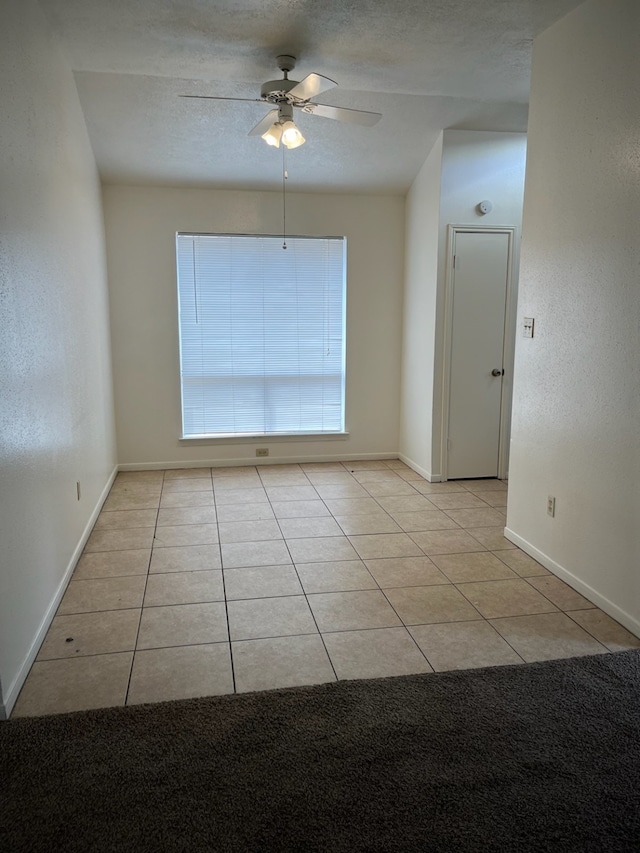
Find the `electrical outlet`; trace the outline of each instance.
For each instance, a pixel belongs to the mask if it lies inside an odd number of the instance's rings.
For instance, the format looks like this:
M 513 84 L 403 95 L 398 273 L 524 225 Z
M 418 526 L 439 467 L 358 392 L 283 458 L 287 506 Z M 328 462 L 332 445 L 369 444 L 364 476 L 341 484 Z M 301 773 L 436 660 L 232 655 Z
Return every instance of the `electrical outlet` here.
M 268 457 L 269 455 L 269 449 L 267 448 L 257 448 L 255 452 L 256 457 Z
M 555 517 L 555 512 L 556 498 L 553 496 L 548 496 L 547 501 L 547 514 L 551 517 Z
M 77 496 L 77 500 L 80 501 L 81 497 L 81 485 L 80 481 L 77 481 L 76 486 Z

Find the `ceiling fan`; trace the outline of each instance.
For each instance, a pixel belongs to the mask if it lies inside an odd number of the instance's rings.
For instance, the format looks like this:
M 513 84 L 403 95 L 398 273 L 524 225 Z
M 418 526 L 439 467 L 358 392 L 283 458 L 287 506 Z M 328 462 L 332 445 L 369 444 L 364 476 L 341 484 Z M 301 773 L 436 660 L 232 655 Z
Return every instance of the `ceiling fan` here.
M 216 96 L 190 95 L 181 95 L 185 98 L 257 102 L 265 102 L 274 106 L 254 128 L 249 132 L 249 136 L 261 136 L 270 146 L 279 147 L 281 143 L 291 150 L 305 143 L 305 139 L 293 120 L 294 109 L 299 109 L 308 114 L 364 126 L 373 126 L 381 117 L 380 113 L 337 107 L 316 103 L 313 99 L 323 92 L 337 86 L 336 82 L 315 72 L 308 75 L 301 81 L 290 80 L 287 74 L 295 68 L 296 58 L 290 55 L 279 55 L 276 59 L 278 66 L 283 73 L 283 79 L 268 81 L 261 86 L 260 98 L 231 98 Z

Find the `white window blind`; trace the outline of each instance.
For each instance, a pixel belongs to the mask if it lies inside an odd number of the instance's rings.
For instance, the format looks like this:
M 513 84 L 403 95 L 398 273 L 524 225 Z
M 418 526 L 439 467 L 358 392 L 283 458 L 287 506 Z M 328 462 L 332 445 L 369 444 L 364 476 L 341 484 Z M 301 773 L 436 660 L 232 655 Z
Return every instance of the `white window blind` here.
M 183 437 L 331 433 L 344 432 L 346 246 L 344 238 L 287 238 L 287 250 L 283 250 L 281 237 L 259 236 L 177 234 L 177 257 L 183 426 Z

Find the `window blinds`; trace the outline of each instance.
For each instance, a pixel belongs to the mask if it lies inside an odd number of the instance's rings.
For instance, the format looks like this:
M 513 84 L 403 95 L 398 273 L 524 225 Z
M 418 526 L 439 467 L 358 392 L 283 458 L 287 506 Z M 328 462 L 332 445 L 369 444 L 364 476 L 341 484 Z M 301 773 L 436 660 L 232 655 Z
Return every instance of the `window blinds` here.
M 344 432 L 345 301 L 345 240 L 341 238 L 287 238 L 287 250 L 282 249 L 282 237 L 258 236 L 177 234 L 177 256 L 183 427 L 183 437 L 331 433 Z

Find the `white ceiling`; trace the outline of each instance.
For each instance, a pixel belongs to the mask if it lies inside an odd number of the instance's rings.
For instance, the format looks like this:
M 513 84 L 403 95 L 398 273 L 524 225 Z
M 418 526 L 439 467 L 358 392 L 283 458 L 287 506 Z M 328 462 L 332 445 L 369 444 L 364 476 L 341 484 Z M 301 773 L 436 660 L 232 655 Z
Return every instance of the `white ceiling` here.
M 247 133 L 269 109 L 266 104 L 179 99 L 180 93 L 256 98 L 264 81 L 280 77 L 274 58 L 282 52 L 298 56 L 298 65 L 290 78 L 299 80 L 313 71 L 336 80 L 340 86 L 317 97 L 319 102 L 383 113 L 382 121 L 369 129 L 296 113 L 296 119 L 308 142 L 286 155 L 290 189 L 405 192 L 441 129 L 448 128 L 522 131 L 526 129 L 531 39 L 579 4 L 578 0 L 267 0 L 40 0 L 40 5 L 59 36 L 74 72 L 98 166 L 105 182 L 275 189 L 281 183 L 282 153 Z

